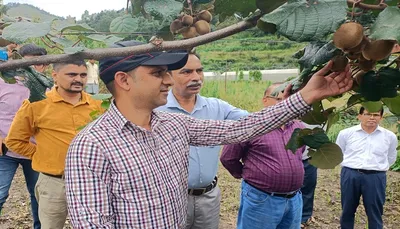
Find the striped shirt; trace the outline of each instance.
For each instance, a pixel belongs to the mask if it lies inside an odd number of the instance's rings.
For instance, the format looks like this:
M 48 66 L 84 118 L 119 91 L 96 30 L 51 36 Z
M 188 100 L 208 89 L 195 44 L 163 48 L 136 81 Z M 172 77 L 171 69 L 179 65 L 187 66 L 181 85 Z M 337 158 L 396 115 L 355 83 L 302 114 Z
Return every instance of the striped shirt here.
M 132 229 L 163 228 L 185 228 L 187 192 L 188 164 L 189 145 L 199 146 L 222 145 L 242 142 L 264 134 L 281 126 L 285 123 L 306 113 L 311 108 L 304 101 L 298 92 L 286 100 L 276 105 L 251 114 L 237 121 L 225 120 L 200 120 L 187 115 L 181 114 L 153 111 L 151 121 L 151 132 L 132 123 L 124 117 L 113 103 L 108 111 L 78 134 L 71 144 L 67 156 L 65 173 L 68 210 L 73 228 L 128 228 Z

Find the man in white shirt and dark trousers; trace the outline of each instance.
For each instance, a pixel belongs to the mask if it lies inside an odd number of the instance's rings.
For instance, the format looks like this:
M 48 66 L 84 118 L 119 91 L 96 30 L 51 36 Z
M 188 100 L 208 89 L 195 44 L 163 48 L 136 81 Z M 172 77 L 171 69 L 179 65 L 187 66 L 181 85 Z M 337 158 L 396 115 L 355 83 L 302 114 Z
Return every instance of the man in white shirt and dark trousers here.
M 96 65 L 96 60 L 92 59 L 90 59 L 87 63 L 86 61 L 87 69 L 87 82 L 85 91 L 90 94 L 95 95 L 93 94 L 98 94 L 99 90 L 99 68 L 97 64 Z
M 383 223 L 382 219 L 383 211 L 383 207 L 385 200 L 386 178 L 386 172 L 389 168 L 396 160 L 397 153 L 396 148 L 398 143 L 396 135 L 390 131 L 379 126 L 379 123 L 382 118 L 383 110 L 379 112 L 369 112 L 361 106 L 358 118 L 361 124 L 341 131 L 338 136 L 336 142 L 342 149 L 344 158 L 343 158 L 341 174 L 341 194 L 342 214 L 340 222 L 342 229 L 354 228 L 354 220 L 356 210 L 359 204 L 360 196 L 362 197 L 368 220 L 368 225 L 369 229 L 383 229 Z

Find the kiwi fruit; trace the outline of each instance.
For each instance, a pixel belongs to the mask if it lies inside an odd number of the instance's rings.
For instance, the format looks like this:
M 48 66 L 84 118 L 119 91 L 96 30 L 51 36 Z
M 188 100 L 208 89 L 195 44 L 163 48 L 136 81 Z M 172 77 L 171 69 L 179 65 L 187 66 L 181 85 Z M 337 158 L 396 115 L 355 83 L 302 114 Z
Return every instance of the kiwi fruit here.
M 212 19 L 212 15 L 209 11 L 205 10 L 203 10 L 199 12 L 197 16 L 198 20 L 203 20 L 209 23 L 210 23 Z
M 366 60 L 362 58 L 360 58 L 359 61 L 358 66 L 361 70 L 365 71 L 369 71 L 373 69 L 374 69 L 375 65 L 376 65 L 376 61 L 374 60 Z
M 170 30 L 172 34 L 173 32 L 173 34 L 177 33 L 177 31 L 183 28 L 183 26 L 182 22 L 178 19 L 174 20 L 170 25 Z
M 375 40 L 366 45 L 362 52 L 363 57 L 368 60 L 374 60 L 379 61 L 386 58 L 390 55 L 393 48 L 395 44 L 395 41 L 387 40 Z
M 184 15 L 181 20 L 182 20 L 183 27 L 184 26 L 191 26 L 193 23 L 193 17 L 189 15 Z
M 340 55 L 333 57 L 332 59 L 333 63 L 331 69 L 331 71 L 336 72 L 340 72 L 344 71 L 348 63 L 348 61 L 347 57 Z
M 359 59 L 359 58 L 361 55 L 361 53 L 353 53 L 351 52 L 346 54 L 347 58 L 351 60 L 355 60 Z
M 360 84 L 361 86 L 362 80 L 363 77 L 366 72 L 366 71 L 361 70 L 357 72 L 353 77 L 359 86 Z
M 197 36 L 197 32 L 195 27 L 191 26 L 192 27 L 187 27 L 189 28 L 185 29 L 181 32 L 182 36 L 186 39 L 195 37 Z
M 334 34 L 333 39 L 333 41 L 336 47 L 343 50 L 344 51 L 346 51 L 357 46 L 362 42 L 364 35 L 364 29 L 362 25 L 358 23 L 354 22 L 349 22 L 341 25 Z
M 365 36 L 363 36 L 363 38 L 359 45 L 356 46 L 345 51 L 348 53 L 352 53 L 357 54 L 361 53 L 363 49 L 364 49 L 366 45 L 370 43 L 369 39 Z
M 203 20 L 201 20 L 197 21 L 194 25 L 194 26 L 198 34 L 203 35 L 209 33 L 211 28 L 210 27 L 209 23 L 208 22 Z

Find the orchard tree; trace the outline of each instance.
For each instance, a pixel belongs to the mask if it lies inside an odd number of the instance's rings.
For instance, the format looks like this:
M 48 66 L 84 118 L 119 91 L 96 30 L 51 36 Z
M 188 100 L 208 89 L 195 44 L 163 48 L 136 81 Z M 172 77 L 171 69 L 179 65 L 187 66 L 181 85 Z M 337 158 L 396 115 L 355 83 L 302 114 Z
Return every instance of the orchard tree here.
M 1 78 L 11 81 L 16 74 L 39 74 L 27 66 L 35 64 L 49 64 L 75 58 L 83 58 L 100 59 L 106 57 L 143 53 L 153 51 L 166 51 L 180 49 L 187 49 L 223 38 L 256 26 L 263 31 L 285 37 L 295 42 L 310 42 L 305 48 L 294 54 L 298 61 L 301 72 L 299 76 L 276 89 L 273 93 L 277 93 L 290 83 L 294 93 L 304 86 L 313 74 L 325 65 L 328 61 L 333 60 L 332 71 L 341 71 L 350 62 L 354 83 L 353 90 L 348 94 L 326 99 L 329 106 L 324 107 L 320 101 L 312 105 L 312 110 L 301 119 L 305 122 L 314 125 L 324 125 L 327 130 L 340 119 L 340 114 L 360 103 L 371 112 L 380 110 L 384 104 L 394 115 L 389 119 L 397 124 L 400 113 L 400 97 L 398 93 L 400 82 L 400 58 L 391 54 L 400 41 L 400 0 L 233 0 L 141 0 L 127 0 L 125 15 L 114 18 L 110 25 L 110 34 L 99 33 L 86 24 L 74 24 L 58 20 L 37 23 L 26 21 L 17 21 L 3 16 L 3 39 L 22 44 L 31 38 L 40 38 L 47 46 L 61 50 L 66 54 L 44 56 L 26 60 L 12 60 L 0 64 Z M 286 148 L 294 151 L 305 144 L 310 147 L 310 163 L 320 168 L 333 168 L 343 160 L 341 149 L 330 141 L 322 128 L 310 129 L 296 130 Z M 153 35 L 148 44 L 132 47 L 93 49 L 89 50 L 84 44 L 88 40 L 101 42 L 105 45 L 122 40 L 126 36 L 138 35 L 144 33 Z M 241 22 L 216 30 L 228 17 L 236 17 Z M 335 102 L 341 96 L 348 99 L 342 104 Z M 109 105 L 108 97 L 103 97 L 105 107 Z M 71 34 L 76 39 L 71 41 Z

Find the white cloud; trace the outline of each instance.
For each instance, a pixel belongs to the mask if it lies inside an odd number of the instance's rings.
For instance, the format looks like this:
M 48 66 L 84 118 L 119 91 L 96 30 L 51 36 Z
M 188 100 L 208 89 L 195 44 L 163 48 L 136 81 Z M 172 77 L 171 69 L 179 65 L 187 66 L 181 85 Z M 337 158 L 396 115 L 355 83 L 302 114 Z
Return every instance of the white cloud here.
M 4 0 L 4 4 L 11 3 L 9 2 L 25 3 L 33 5 L 50 13 L 59 16 L 65 17 L 69 16 L 76 17 L 77 20 L 80 20 L 81 16 L 85 10 L 88 10 L 90 14 L 96 13 L 105 10 L 118 10 L 126 7 L 126 0 Z

